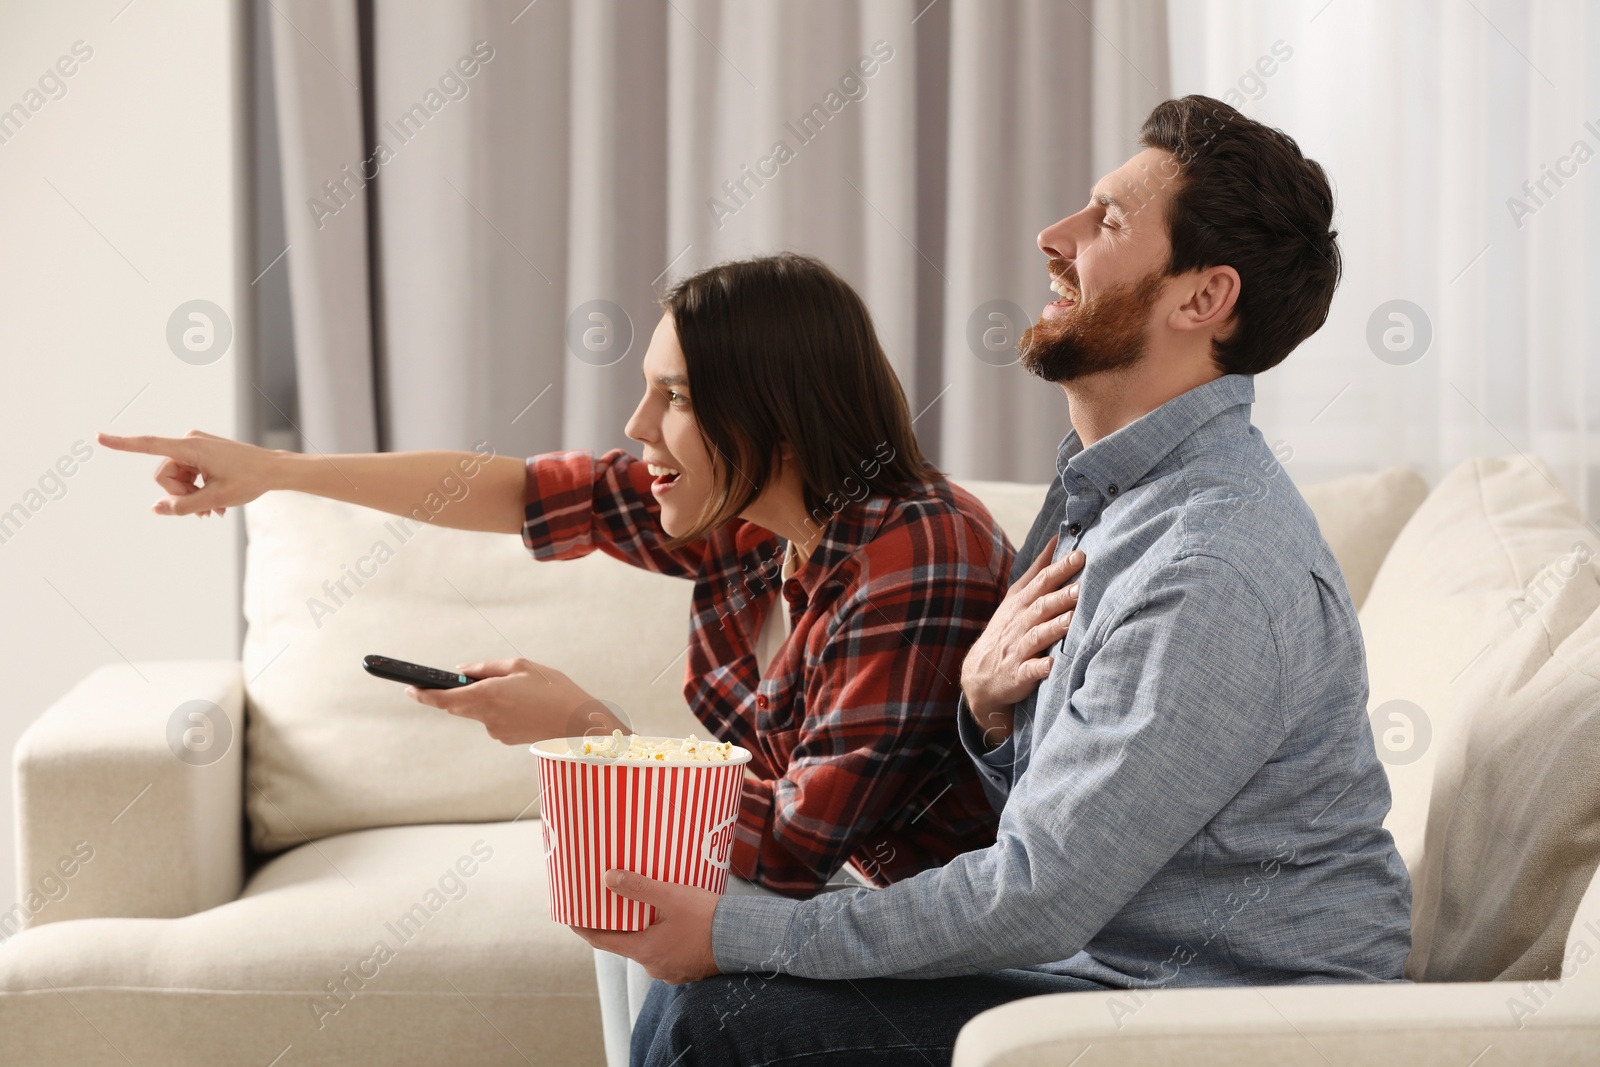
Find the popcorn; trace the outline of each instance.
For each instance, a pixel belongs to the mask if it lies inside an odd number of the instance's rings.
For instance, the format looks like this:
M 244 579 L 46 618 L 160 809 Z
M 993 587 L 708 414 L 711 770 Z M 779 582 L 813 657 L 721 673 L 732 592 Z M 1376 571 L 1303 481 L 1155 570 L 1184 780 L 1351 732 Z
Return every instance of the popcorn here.
M 733 743 L 700 740 L 693 733 L 681 740 L 664 738 L 645 738 L 638 734 L 624 735 L 619 728 L 608 737 L 601 739 L 585 739 L 578 754 L 618 760 L 645 762 L 683 761 L 704 762 L 725 762 L 732 758 Z
M 623 865 L 644 877 L 697 887 L 718 895 L 726 889 L 746 768 L 754 756 L 747 748 L 692 737 L 630 736 L 618 731 L 547 739 L 529 746 L 537 762 L 542 810 L 543 846 L 550 919 L 556 924 L 591 929 L 639 932 L 660 918 L 654 906 L 618 895 L 603 883 L 607 869 Z

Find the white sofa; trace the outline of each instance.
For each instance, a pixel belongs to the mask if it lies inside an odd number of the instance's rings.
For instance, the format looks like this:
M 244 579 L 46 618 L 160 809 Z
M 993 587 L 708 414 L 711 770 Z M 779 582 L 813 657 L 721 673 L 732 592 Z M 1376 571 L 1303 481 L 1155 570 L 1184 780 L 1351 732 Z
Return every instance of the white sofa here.
M 358 667 L 369 651 L 441 665 L 516 654 L 559 666 L 647 732 L 680 733 L 696 728 L 680 696 L 689 586 L 596 556 L 565 564 L 533 564 L 515 538 L 435 529 L 300 494 L 274 494 L 247 507 L 246 642 L 241 662 L 144 663 L 100 668 L 32 724 L 15 750 L 20 905 L 0 918 L 0 1059 L 7 1063 L 140 1064 L 601 1063 L 591 953 L 574 934 L 547 921 L 532 757 L 489 740 L 479 725 L 418 706 Z M 1600 964 L 1560 966 L 1600 943 L 1600 889 L 1578 905 L 1600 855 L 1593 758 L 1600 746 L 1600 568 L 1571 546 L 1596 541 L 1541 466 L 1480 460 L 1453 472 L 1431 495 L 1415 473 L 1392 471 L 1304 488 L 1362 608 L 1380 731 L 1404 698 L 1423 710 L 1429 733 L 1385 733 L 1396 805 L 1389 821 L 1417 878 L 1417 986 L 1170 990 L 1138 998 L 1085 993 L 1020 1002 L 982 1015 L 962 1032 L 960 1064 L 1148 1062 L 1425 1063 L 1464 1067 L 1486 1043 L 1520 1061 L 1579 1062 L 1600 1050 Z M 1018 543 L 1042 500 L 1043 487 L 970 483 Z M 1445 985 L 1446 980 L 1535 977 L 1554 960 L 1558 974 L 1536 988 L 1509 981 Z M 1486 736 L 1557 740 L 1480 750 Z

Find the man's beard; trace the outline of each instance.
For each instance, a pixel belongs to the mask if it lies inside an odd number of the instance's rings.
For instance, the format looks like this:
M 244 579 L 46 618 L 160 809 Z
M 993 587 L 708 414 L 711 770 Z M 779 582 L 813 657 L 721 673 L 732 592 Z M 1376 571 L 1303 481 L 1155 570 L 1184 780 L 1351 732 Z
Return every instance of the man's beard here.
M 1124 369 L 1135 365 L 1145 356 L 1149 311 L 1162 287 L 1166 275 L 1157 269 L 1138 281 L 1117 286 L 1068 310 L 1064 315 L 1050 318 L 1042 317 L 1019 338 L 1020 364 L 1031 373 L 1051 382 L 1064 383 L 1093 374 Z M 1074 276 L 1070 276 L 1052 260 L 1051 273 L 1068 279 L 1077 293 L 1082 294 Z

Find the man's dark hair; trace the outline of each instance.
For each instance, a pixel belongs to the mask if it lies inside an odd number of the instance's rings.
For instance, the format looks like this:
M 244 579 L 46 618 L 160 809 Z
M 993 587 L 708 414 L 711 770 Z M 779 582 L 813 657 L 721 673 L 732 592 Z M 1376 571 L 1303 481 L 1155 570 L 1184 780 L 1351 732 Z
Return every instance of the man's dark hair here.
M 911 492 L 933 474 L 919 447 L 902 387 L 881 345 L 865 302 L 843 278 L 813 256 L 787 253 L 720 263 L 677 282 L 660 301 L 672 317 L 686 365 L 694 415 L 718 475 L 717 484 L 693 529 L 672 539 L 671 545 L 684 544 L 735 518 L 758 496 L 778 470 L 780 447 L 787 442 L 803 480 L 807 511 L 824 523 L 834 500 L 860 500 L 868 491 L 900 496 Z
M 1213 358 L 1224 373 L 1255 374 L 1279 364 L 1297 345 L 1323 325 L 1341 272 L 1336 230 L 1332 231 L 1333 194 L 1323 167 L 1303 155 L 1293 137 L 1247 117 L 1225 103 L 1203 95 L 1192 95 L 1158 104 L 1141 127 L 1141 145 L 1171 152 L 1177 161 L 1177 183 L 1166 214 L 1171 246 L 1168 275 L 1226 264 L 1238 272 L 1242 284 L 1233 312 L 1234 327 L 1225 339 L 1213 340 Z

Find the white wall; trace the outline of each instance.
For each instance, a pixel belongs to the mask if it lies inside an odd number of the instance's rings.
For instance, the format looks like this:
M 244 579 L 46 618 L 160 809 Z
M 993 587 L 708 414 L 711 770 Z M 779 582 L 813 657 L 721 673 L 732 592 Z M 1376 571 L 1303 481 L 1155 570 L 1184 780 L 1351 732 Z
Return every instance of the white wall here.
M 18 736 L 57 697 L 102 663 L 237 655 L 240 517 L 175 519 L 152 516 L 154 459 L 111 452 L 94 445 L 95 431 L 179 435 L 193 427 L 232 437 L 242 433 L 239 396 L 249 388 L 245 186 L 235 82 L 241 53 L 239 5 L 205 0 L 114 0 L 66 5 L 0 0 L 0 109 L 42 102 L 19 129 L 5 124 L 0 149 L 0 362 L 6 399 L 0 439 L 0 513 L 19 503 L 29 512 L 20 529 L 5 527 L 0 545 L 0 749 L 6 753 L 0 819 L 0 908 L 9 907 L 15 881 L 11 751 Z M 234 339 L 222 358 L 201 367 L 177 359 L 166 340 L 168 318 L 179 305 L 199 297 L 220 305 L 232 320 Z M 58 99 L 26 97 L 46 72 L 79 41 L 93 55 L 78 63 Z M 80 441 L 91 450 L 54 498 L 29 492 Z

